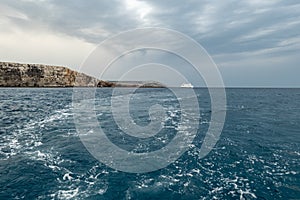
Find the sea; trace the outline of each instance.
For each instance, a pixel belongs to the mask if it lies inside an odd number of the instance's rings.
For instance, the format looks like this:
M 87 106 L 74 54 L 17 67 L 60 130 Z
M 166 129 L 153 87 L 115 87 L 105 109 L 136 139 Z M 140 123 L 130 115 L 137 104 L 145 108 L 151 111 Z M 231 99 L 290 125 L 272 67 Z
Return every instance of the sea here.
M 131 173 L 112 168 L 95 158 L 87 149 L 83 143 L 77 130 L 75 124 L 72 99 L 74 90 L 70 88 L 0 88 L 0 199 L 6 200 L 11 199 L 300 199 L 300 89 L 240 88 L 226 88 L 226 116 L 223 129 L 217 142 L 211 150 L 205 157 L 201 157 L 199 151 L 211 121 L 212 109 L 208 90 L 204 88 L 189 89 L 183 88 L 177 90 L 193 90 L 197 96 L 199 108 L 199 126 L 192 143 L 187 150 L 177 159 L 166 167 L 145 173 Z M 160 104 L 166 107 L 166 115 L 161 132 L 154 141 L 136 140 L 129 136 L 120 129 L 112 116 L 111 104 L 112 88 L 97 88 L 95 92 L 95 114 L 103 131 L 108 135 L 111 142 L 125 150 L 146 153 L 160 148 L 172 141 L 178 130 L 178 122 L 183 114 L 176 98 L 168 88 L 140 88 L 135 91 L 136 97 L 132 97 L 130 103 L 130 115 L 132 122 L 145 127 L 150 122 L 149 105 Z

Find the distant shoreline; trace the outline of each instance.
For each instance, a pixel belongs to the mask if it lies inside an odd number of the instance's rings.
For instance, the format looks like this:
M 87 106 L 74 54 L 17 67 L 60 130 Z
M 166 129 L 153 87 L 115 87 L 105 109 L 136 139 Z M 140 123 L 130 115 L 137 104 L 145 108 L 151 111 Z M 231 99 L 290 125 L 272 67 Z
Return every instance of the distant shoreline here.
M 55 66 L 39 64 L 26 64 L 7 62 L 0 62 L 0 88 L 14 87 L 21 88 L 29 87 L 30 88 L 60 88 L 83 87 L 100 87 L 98 88 L 107 87 L 131 87 L 154 88 L 163 88 L 166 87 L 157 82 L 151 81 L 120 81 L 122 82 L 112 81 L 100 80 L 96 78 L 70 69 L 66 67 L 60 66 Z

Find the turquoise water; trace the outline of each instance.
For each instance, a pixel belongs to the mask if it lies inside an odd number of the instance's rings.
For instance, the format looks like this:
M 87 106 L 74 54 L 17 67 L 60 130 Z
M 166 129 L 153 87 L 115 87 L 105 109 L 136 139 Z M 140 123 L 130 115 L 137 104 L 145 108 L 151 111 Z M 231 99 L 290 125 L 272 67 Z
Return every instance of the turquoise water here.
M 300 159 L 300 89 L 227 89 L 227 115 L 223 131 L 219 140 L 213 150 L 204 158 L 199 159 L 199 152 L 204 134 L 208 127 L 211 113 L 209 96 L 205 89 L 195 89 L 199 99 L 201 117 L 198 134 L 189 150 L 176 161 L 165 168 L 153 172 L 142 174 L 130 174 L 109 168 L 92 157 L 81 142 L 75 128 L 72 112 L 72 89 L 53 89 L 7 88 L 0 91 L 0 199 L 183 199 L 300 199 L 300 173 L 299 169 Z M 169 143 L 176 133 L 176 123 L 181 114 L 177 102 L 167 89 L 138 89 L 138 98 L 132 99 L 131 116 L 138 124 L 145 125 L 149 123 L 148 106 L 154 103 L 160 103 L 171 108 L 163 130 L 158 137 Z M 151 151 L 162 147 L 164 143 L 158 141 L 137 140 L 120 133 L 111 115 L 109 100 L 111 89 L 97 89 L 97 117 L 112 142 L 129 151 Z

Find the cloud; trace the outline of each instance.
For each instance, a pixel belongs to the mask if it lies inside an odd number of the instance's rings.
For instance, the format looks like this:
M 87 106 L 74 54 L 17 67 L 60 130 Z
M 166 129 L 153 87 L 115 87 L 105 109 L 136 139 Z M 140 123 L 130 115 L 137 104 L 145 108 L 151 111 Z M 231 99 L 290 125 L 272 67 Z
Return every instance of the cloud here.
M 51 42 L 61 49 L 60 43 L 74 41 L 81 41 L 73 43 L 80 46 L 76 49 L 90 49 L 105 39 L 122 31 L 135 28 L 150 27 L 159 27 L 175 29 L 190 36 L 201 44 L 212 56 L 220 67 L 232 65 L 239 66 L 241 70 L 248 67 L 268 66 L 268 60 L 281 59 L 278 63 L 273 63 L 273 68 L 280 68 L 283 61 L 287 62 L 292 66 L 298 66 L 295 58 L 300 56 L 300 11 L 300 3 L 296 1 L 275 0 L 271 1 L 240 1 L 236 0 L 228 1 L 214 1 L 204 0 L 200 1 L 194 0 L 184 2 L 171 0 L 153 0 L 149 1 L 137 0 L 127 0 L 123 1 L 111 0 L 91 0 L 87 1 L 79 0 L 41 0 L 37 1 L 29 0 L 2 0 L 0 6 L 0 25 L 5 28 L 0 30 L 0 34 L 4 37 L 13 36 L 18 40 L 23 37 L 18 33 L 24 33 L 29 40 L 30 36 L 36 44 L 35 35 L 52 35 L 52 39 L 56 38 L 56 42 Z M 80 51 L 83 57 L 87 56 L 89 50 Z M 2 47 L 6 44 L 2 38 L 0 45 Z M 20 51 L 19 57 L 26 58 Z M 58 63 L 62 57 L 52 62 Z M 73 61 L 71 65 L 76 65 Z M 300 86 L 300 81 L 296 84 Z
M 35 24 L 30 23 L 30 19 L 24 14 L 12 8 L 1 6 L 1 9 L 5 8 L 6 12 L 2 12 L 1 21 L 1 26 L 6 28 L 1 29 L 0 34 L 0 49 L 1 61 L 32 63 L 38 63 L 68 66 L 77 69 L 87 54 L 96 46 L 85 41 L 75 37 L 51 31 L 42 27 L 35 27 Z M 24 25 L 28 22 L 28 26 Z

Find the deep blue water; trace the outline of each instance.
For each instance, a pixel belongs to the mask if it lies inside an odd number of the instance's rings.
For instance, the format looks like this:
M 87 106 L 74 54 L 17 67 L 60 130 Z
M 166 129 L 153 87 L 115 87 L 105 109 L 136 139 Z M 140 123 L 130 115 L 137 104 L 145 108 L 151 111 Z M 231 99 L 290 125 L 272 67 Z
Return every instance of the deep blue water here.
M 0 90 L 0 199 L 300 199 L 300 89 L 227 89 L 227 115 L 223 131 L 219 140 L 213 150 L 204 158 L 199 158 L 199 148 L 202 144 L 203 134 L 208 128 L 211 112 L 209 95 L 205 89 L 195 89 L 199 99 L 201 118 L 198 133 L 191 148 L 176 161 L 165 168 L 153 172 L 141 174 L 134 174 L 122 172 L 112 169 L 101 163 L 91 156 L 82 143 L 75 129 L 72 110 L 72 89 L 51 89 L 7 88 Z M 160 134 L 160 140 L 148 141 L 140 141 L 130 137 L 120 136 L 118 128 L 111 120 L 109 100 L 111 89 L 97 89 L 97 115 L 102 127 L 113 142 L 129 151 L 146 151 L 152 148 L 162 148 L 162 141 L 170 142 L 176 133 L 176 121 L 180 115 L 178 103 L 165 89 L 139 89 L 137 98 L 132 100 L 132 105 L 131 115 L 137 124 L 145 125 L 149 122 L 148 107 L 154 103 L 161 103 L 170 108 L 170 118 L 166 119 L 165 128 Z

